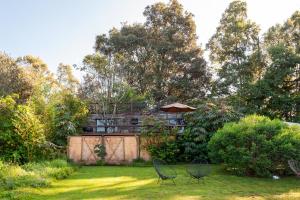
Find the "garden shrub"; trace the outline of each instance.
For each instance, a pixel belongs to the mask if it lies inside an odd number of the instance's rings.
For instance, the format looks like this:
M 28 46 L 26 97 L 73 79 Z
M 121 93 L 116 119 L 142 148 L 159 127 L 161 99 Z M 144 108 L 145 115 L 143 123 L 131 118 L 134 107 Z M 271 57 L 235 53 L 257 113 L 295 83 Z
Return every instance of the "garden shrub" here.
M 239 175 L 258 176 L 270 176 L 273 174 L 282 174 L 280 175 L 291 173 L 287 164 L 288 159 L 293 159 L 300 160 L 300 127 L 290 127 L 278 119 L 272 120 L 267 117 L 254 115 L 250 115 L 242 119 L 237 123 L 229 123 L 215 133 L 209 142 L 209 155 L 212 161 L 225 164 L 227 170 L 234 172 Z
M 222 102 L 202 102 L 197 104 L 197 110 L 193 112 L 184 114 L 184 119 L 187 125 L 183 133 L 178 133 L 178 129 L 168 130 L 164 121 L 155 119 L 154 117 L 148 117 L 143 120 L 143 125 L 142 136 L 147 138 L 143 145 L 146 150 L 154 157 L 170 162 L 190 162 L 194 160 L 208 160 L 208 151 L 207 144 L 212 135 L 227 122 L 237 121 L 242 115 L 229 106 Z
M 6 161 L 20 162 L 24 162 L 26 159 L 24 155 L 24 153 L 25 149 L 22 141 L 20 135 L 17 134 L 14 130 L 13 120 L 18 109 L 17 102 L 16 104 L 17 95 L 12 95 L 14 96 L 8 96 L 0 98 L 0 158 Z
M 65 178 L 74 172 L 74 167 L 67 163 L 67 161 L 58 159 L 55 160 L 36 163 L 29 163 L 24 165 L 23 168 L 27 170 L 27 171 L 31 171 L 36 173 L 43 177 L 48 178 L 62 179 Z
M 30 107 L 30 104 L 17 104 L 18 95 L 12 95 L 0 98 L 0 158 L 8 162 L 23 164 L 30 161 L 45 159 L 49 158 L 49 156 L 54 154 L 49 154 L 50 148 L 46 146 L 47 142 L 45 139 L 45 131 L 44 124 L 39 120 L 40 116 L 36 115 L 32 107 Z
M 141 132 L 142 133 L 141 135 L 143 139 L 143 142 L 142 147 L 147 150 L 150 154 L 152 158 L 156 158 L 164 160 L 167 162 L 173 163 L 177 161 L 178 156 L 180 152 L 176 141 L 176 135 L 178 131 L 179 130 L 175 128 L 170 130 L 166 128 L 166 124 L 165 121 L 157 119 L 152 116 L 148 116 L 150 117 L 145 117 L 143 120 L 143 128 Z
M 31 162 L 21 166 L 15 164 L 11 164 L 0 162 L 0 186 L 6 190 L 11 190 L 15 189 L 19 187 L 45 187 L 50 185 L 52 179 L 62 179 L 67 177 L 75 171 L 75 167 L 69 164 L 64 160 L 54 160 L 50 161 L 45 161 L 37 163 Z
M 14 188 L 26 186 L 33 187 L 41 187 L 48 186 L 50 181 L 44 178 L 40 176 L 42 175 L 36 173 L 32 171 L 28 171 L 23 168 L 20 166 L 12 164 L 2 164 L 2 166 L 0 170 L 0 184 L 4 189 L 9 190 L 16 189 Z
M 88 111 L 85 103 L 73 95 L 69 94 L 65 94 L 51 103 L 46 113 L 49 113 L 49 120 L 46 125 L 40 120 L 42 117 L 36 114 L 33 104 L 27 102 L 23 104 L 17 103 L 18 95 L 13 95 L 4 97 L 0 97 L 0 158 L 8 162 L 23 164 L 31 161 L 53 159 L 60 157 L 65 154 L 66 149 L 58 145 L 66 145 L 67 136 L 78 134 L 82 123 L 85 121 Z
M 169 163 L 174 163 L 179 160 L 178 159 L 178 158 L 180 151 L 176 141 L 174 140 L 167 140 L 169 141 L 165 141 L 157 145 L 150 145 L 147 150 L 151 155 L 152 158 L 157 158 L 165 161 Z
M 99 158 L 101 159 L 99 160 L 97 160 L 97 164 L 102 165 L 104 165 L 105 161 L 105 156 L 107 155 L 105 145 L 103 144 L 97 144 L 97 146 L 96 144 L 94 148 L 94 152 L 98 157 Z
M 187 125 L 183 134 L 178 134 L 177 142 L 181 152 L 178 158 L 181 161 L 189 162 L 193 160 L 208 160 L 208 151 L 207 146 L 208 142 L 213 134 L 220 128 L 222 128 L 225 123 L 230 122 L 237 121 L 242 115 L 231 107 L 220 101 L 218 102 L 207 101 L 207 102 L 196 103 L 197 107 L 196 111 L 190 113 L 186 113 L 184 117 Z
M 44 129 L 43 125 L 30 107 L 26 105 L 18 105 L 17 110 L 14 114 L 14 118 L 12 121 L 14 128 L 14 130 L 20 138 L 25 149 L 25 152 L 23 152 L 22 156 L 26 157 L 27 161 L 32 161 L 36 159 L 35 155 L 36 155 L 39 150 L 39 145 L 44 144 L 45 142 L 45 136 Z
M 87 118 L 88 111 L 87 106 L 84 102 L 72 94 L 66 94 L 61 94 L 54 100 L 50 106 L 49 110 L 52 114 L 52 122 L 51 133 L 49 137 L 50 140 L 57 145 L 64 146 L 67 144 L 67 136 L 77 135 L 81 131 L 81 127 Z

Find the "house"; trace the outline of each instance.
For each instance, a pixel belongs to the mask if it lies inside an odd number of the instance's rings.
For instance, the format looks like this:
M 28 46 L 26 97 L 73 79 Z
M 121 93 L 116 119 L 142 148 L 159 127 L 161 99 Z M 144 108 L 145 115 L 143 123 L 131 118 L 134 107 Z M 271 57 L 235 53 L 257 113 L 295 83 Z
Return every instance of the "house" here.
M 154 109 L 148 109 L 144 106 L 131 104 L 122 107 L 122 109 L 111 109 L 115 111 L 107 114 L 99 109 L 101 107 L 96 104 L 92 104 L 90 110 L 90 115 L 88 121 L 84 127 L 81 135 L 77 136 L 72 136 L 68 138 L 68 158 L 78 163 L 89 164 L 96 164 L 99 159 L 95 153 L 94 150 L 95 145 L 101 144 L 105 146 L 106 153 L 105 162 L 111 164 L 128 163 L 137 158 L 147 160 L 151 159 L 149 153 L 143 148 L 143 144 L 145 144 L 146 138 L 142 137 L 141 133 L 143 128 L 147 128 L 152 125 L 150 124 L 145 125 L 146 120 L 150 117 L 155 120 L 159 120 L 165 124 L 166 129 L 170 130 L 174 128 L 181 133 L 183 132 L 185 125 L 183 118 L 182 112 L 186 112 L 194 110 L 196 109 L 182 104 L 176 103 Z
M 162 110 L 158 109 L 147 109 L 146 107 L 139 104 L 129 104 L 127 108 L 122 107 L 122 110 L 116 110 L 115 113 L 104 114 L 104 112 L 99 109 L 99 105 L 93 104 L 90 108 L 90 115 L 87 124 L 83 127 L 83 131 L 82 135 L 89 135 L 112 134 L 140 134 L 145 123 L 144 122 L 147 118 L 151 117 L 164 122 L 167 129 L 178 128 L 181 133 L 184 129 L 185 125 L 182 112 L 178 113 L 173 111 L 171 112 L 166 112 Z

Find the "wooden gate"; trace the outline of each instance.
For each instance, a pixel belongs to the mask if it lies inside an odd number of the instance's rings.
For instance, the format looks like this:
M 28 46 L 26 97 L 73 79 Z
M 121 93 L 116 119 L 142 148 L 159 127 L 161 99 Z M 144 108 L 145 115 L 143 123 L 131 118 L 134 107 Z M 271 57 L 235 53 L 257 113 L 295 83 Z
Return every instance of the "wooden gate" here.
M 114 163 L 118 161 L 124 162 L 125 160 L 125 144 L 124 137 L 117 137 L 119 138 L 111 137 L 106 137 L 105 139 L 105 143 L 106 151 L 108 156 L 106 158 L 106 162 L 109 163 Z
M 97 162 L 98 158 L 96 154 L 94 153 L 94 149 L 95 145 L 103 143 L 101 141 L 101 137 L 89 137 L 83 136 L 81 139 L 81 161 L 87 164 L 92 164 Z
M 91 164 L 95 164 L 99 160 L 98 156 L 94 153 L 94 149 L 95 145 L 100 144 L 104 144 L 106 149 L 107 154 L 105 158 L 105 162 L 111 164 L 115 164 L 126 163 L 130 162 L 134 159 L 140 157 L 146 160 L 150 158 L 148 153 L 144 151 L 141 151 L 139 139 L 139 136 L 133 135 L 104 135 L 102 136 L 73 136 L 69 137 L 68 142 L 68 158 L 78 163 Z

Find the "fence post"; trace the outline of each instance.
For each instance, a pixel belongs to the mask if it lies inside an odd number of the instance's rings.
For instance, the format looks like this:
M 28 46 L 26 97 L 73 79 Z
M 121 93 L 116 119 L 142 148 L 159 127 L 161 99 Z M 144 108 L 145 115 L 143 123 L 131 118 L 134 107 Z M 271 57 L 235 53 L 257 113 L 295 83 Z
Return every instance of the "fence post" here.
M 123 160 L 124 162 L 126 158 L 124 157 L 126 156 L 125 153 L 126 149 L 125 151 L 125 138 L 123 135 L 122 139 L 123 145 Z
M 81 151 L 80 162 L 82 163 L 83 162 L 82 158 L 83 150 L 83 137 L 85 136 L 81 136 Z
M 140 135 L 137 135 L 136 133 L 135 138 L 136 136 L 137 148 L 137 158 L 140 159 Z

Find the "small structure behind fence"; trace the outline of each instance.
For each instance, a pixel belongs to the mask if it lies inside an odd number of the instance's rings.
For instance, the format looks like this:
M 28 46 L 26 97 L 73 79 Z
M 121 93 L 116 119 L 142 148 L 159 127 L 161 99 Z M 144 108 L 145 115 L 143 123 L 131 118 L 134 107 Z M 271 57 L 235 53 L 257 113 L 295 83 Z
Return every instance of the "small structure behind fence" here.
M 114 114 L 106 114 L 112 112 L 110 108 L 105 113 L 99 104 L 95 103 L 90 105 L 90 115 L 86 124 L 83 128 L 83 132 L 81 136 L 72 136 L 68 138 L 68 158 L 77 163 L 88 164 L 96 164 L 99 159 L 94 152 L 95 145 L 100 144 L 104 144 L 106 152 L 105 163 L 114 164 L 129 163 L 135 159 L 140 158 L 146 160 L 150 159 L 149 153 L 143 149 L 143 144 L 147 144 L 146 138 L 141 137 L 141 134 L 144 127 L 148 129 L 154 126 L 150 124 L 148 125 L 143 124 L 144 120 L 149 118 L 166 123 L 164 128 L 169 131 L 176 130 L 178 134 L 183 132 L 185 125 L 182 113 L 194 111 L 196 108 L 191 107 L 180 103 L 174 103 L 160 108 L 164 113 L 155 108 L 155 112 L 147 111 L 147 104 L 141 103 L 134 106 L 132 103 L 123 105 L 117 110 L 115 110 Z
M 102 144 L 105 146 L 107 154 L 105 158 L 105 162 L 109 164 L 115 164 L 130 163 L 135 159 L 140 158 L 146 160 L 150 159 L 149 153 L 142 148 L 143 143 L 143 139 L 140 135 L 132 134 L 119 134 L 121 135 L 113 134 L 110 135 L 106 134 L 105 135 L 71 136 L 68 139 L 68 158 L 72 160 L 76 163 L 86 164 L 87 165 L 92 164 L 96 164 L 99 159 L 94 152 L 94 147 L 98 144 Z

